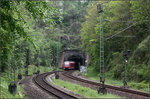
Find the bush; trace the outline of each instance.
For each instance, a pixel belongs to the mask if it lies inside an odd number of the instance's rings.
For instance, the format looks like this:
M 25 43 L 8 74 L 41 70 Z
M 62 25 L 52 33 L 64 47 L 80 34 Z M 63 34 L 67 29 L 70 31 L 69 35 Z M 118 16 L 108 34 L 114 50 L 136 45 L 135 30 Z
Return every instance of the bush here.
M 150 86 L 147 84 L 145 84 L 145 81 L 140 82 L 142 83 L 137 83 L 131 82 L 129 86 L 134 88 L 141 89 L 148 88 Z
M 137 48 L 133 53 L 132 58 L 131 60 L 135 62 L 135 64 L 148 64 L 149 59 L 150 55 L 148 54 L 149 52 L 149 41 L 148 37 L 140 43 Z
M 121 75 L 124 69 L 123 59 L 122 54 L 123 53 L 116 52 L 112 54 L 112 58 L 110 63 L 109 66 L 109 72 L 111 72 L 113 78 L 120 79 L 123 77 Z
M 142 80 L 149 81 L 149 66 L 143 64 L 139 64 L 137 65 L 133 65 L 133 67 L 131 67 L 130 72 L 131 77 L 130 75 L 129 77 L 130 79 L 135 80 L 139 82 L 144 81 Z

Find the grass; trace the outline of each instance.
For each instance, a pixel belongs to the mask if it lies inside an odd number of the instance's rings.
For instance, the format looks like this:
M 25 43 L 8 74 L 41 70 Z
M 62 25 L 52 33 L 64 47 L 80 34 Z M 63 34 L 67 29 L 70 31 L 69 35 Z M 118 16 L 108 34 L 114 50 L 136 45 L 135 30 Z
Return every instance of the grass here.
M 10 70 L 7 70 L 4 74 L 3 72 L 0 78 L 1 79 L 0 88 L 1 86 L 0 94 L 1 92 L 0 97 L 1 98 L 5 98 L 3 99 L 12 98 L 24 98 L 23 89 L 22 90 L 23 86 L 18 85 L 17 88 L 17 94 L 13 94 L 9 93 L 8 88 L 8 86 L 11 82 L 12 81 L 14 80 L 14 76 L 12 79 Z M 28 71 L 28 75 L 33 75 L 33 72 L 37 71 L 39 67 L 40 73 L 48 72 L 52 71 L 52 68 L 39 66 L 37 69 L 37 67 L 33 65 L 29 65 Z M 25 69 L 23 68 L 20 70 L 16 70 L 16 74 L 20 73 L 23 74 L 23 79 L 25 76 L 24 72 L 25 74 Z M 16 83 L 17 82 L 20 80 L 17 79 L 17 75 L 15 78 Z
M 129 87 L 136 90 L 144 91 L 145 92 L 149 92 L 149 84 L 145 83 L 144 81 L 139 83 L 140 82 L 128 81 L 127 82 Z M 105 83 L 111 85 L 119 86 L 123 86 L 123 81 L 122 80 L 114 79 L 112 78 L 110 74 L 106 73 L 105 78 Z M 87 79 L 98 81 L 100 81 L 100 79 L 99 75 L 90 68 L 86 70 L 88 71 L 87 72 L 82 74 L 84 76 L 89 78 Z
M 16 95 L 14 94 L 10 94 L 8 90 L 8 86 L 10 83 L 10 78 L 5 75 L 5 77 L 2 73 L 2 77 L 0 79 L 1 79 L 1 83 L 0 88 L 1 86 L 1 97 L 0 98 L 5 98 L 3 99 L 10 98 L 24 98 L 23 90 L 21 86 L 19 85 L 18 84 L 17 89 L 18 91 Z
M 89 88 L 84 87 L 76 84 L 74 84 L 70 82 L 65 81 L 57 79 L 56 79 L 53 77 L 52 79 L 54 83 L 67 89 L 73 92 L 78 94 L 87 98 L 123 98 L 121 97 L 116 95 L 110 94 L 109 93 L 104 95 L 102 94 L 98 94 L 97 91 L 93 90 Z

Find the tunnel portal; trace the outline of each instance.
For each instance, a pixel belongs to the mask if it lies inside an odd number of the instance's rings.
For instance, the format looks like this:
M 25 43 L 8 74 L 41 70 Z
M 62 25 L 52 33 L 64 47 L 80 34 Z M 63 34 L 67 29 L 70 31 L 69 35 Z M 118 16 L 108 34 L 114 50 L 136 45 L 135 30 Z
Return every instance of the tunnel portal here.
M 81 65 L 85 65 L 83 64 L 84 60 L 81 56 L 77 55 L 78 56 L 73 55 L 69 57 L 68 58 L 66 61 L 74 61 L 75 63 L 75 69 L 79 69 L 80 64 Z
M 74 61 L 75 63 L 75 69 L 79 69 L 80 66 L 85 66 L 86 65 L 85 60 L 86 62 L 86 56 L 82 51 L 78 50 L 66 50 L 62 51 L 62 53 L 59 66 L 61 68 L 63 68 L 63 65 L 64 61 Z

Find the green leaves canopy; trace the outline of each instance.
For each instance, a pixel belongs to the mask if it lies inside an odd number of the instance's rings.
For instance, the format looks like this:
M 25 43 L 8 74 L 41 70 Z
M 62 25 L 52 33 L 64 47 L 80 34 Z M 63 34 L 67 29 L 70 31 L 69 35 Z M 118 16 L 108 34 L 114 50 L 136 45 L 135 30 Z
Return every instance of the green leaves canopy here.
M 50 7 L 49 3 L 38 1 L 33 1 L 28 0 L 24 1 L 1 1 L 0 5 L 1 23 L 1 27 L 0 42 L 1 60 L 1 64 L 0 66 L 2 71 L 4 71 L 5 67 L 7 67 L 8 64 L 6 64 L 8 60 L 7 59 L 10 53 L 13 49 L 12 50 L 12 46 L 16 45 L 16 40 L 19 40 L 17 39 L 22 38 L 21 42 L 24 39 L 28 40 L 29 42 L 33 44 L 34 47 L 36 47 L 33 42 L 32 37 L 31 37 L 26 29 L 28 26 L 27 22 L 25 22 L 29 19 L 27 19 L 27 15 L 28 15 L 32 16 L 29 18 L 38 19 L 44 19 L 49 22 L 48 23 L 52 25 L 55 24 L 55 23 L 52 18 L 55 12 L 57 11 L 52 7 Z

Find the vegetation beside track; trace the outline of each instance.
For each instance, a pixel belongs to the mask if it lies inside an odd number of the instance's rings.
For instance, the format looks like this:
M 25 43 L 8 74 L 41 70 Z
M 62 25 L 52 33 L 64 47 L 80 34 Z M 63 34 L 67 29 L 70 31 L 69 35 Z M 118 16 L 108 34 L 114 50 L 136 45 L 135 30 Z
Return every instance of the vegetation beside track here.
M 17 88 L 18 91 L 16 95 L 14 94 L 10 94 L 8 90 L 8 86 L 10 83 L 10 79 L 9 81 L 10 78 L 5 77 L 1 77 L 1 86 L 0 84 L 1 90 L 1 97 L 0 98 L 5 98 L 3 99 L 12 98 L 24 98 L 23 91 L 22 87 L 20 86 L 21 85 L 17 86 Z
M 149 52 L 150 32 L 150 28 L 149 24 L 150 20 L 149 14 L 150 2 L 149 0 L 145 0 L 107 1 L 109 2 L 101 1 L 96 2 L 89 0 L 84 0 L 86 1 L 79 0 L 76 2 L 72 1 L 74 0 L 61 2 L 61 4 L 57 2 L 43 2 L 27 0 L 26 1 L 8 0 L 3 0 L 0 4 L 1 20 L 0 50 L 0 72 L 2 73 L 2 77 L 6 75 L 10 75 L 9 68 L 22 68 L 28 64 L 40 65 L 45 66 L 56 66 L 58 63 L 58 58 L 64 49 L 80 49 L 89 55 L 90 59 L 88 63 L 88 67 L 95 68 L 91 72 L 95 74 L 91 74 L 90 72 L 86 75 L 92 79 L 99 80 L 99 60 L 100 50 L 99 45 L 100 37 L 100 14 L 97 13 L 97 3 L 103 3 L 104 7 L 103 12 L 104 20 L 103 21 L 104 38 L 107 39 L 104 44 L 105 54 L 106 83 L 111 84 L 118 85 L 122 85 L 122 79 L 124 75 L 124 63 L 123 52 L 127 49 L 132 50 L 128 57 L 127 72 L 127 80 L 133 80 L 132 82 L 128 82 L 128 85 L 132 88 L 148 91 L 148 83 L 150 83 L 150 56 Z M 31 74 L 34 73 L 29 71 L 29 75 L 33 75 Z
M 3 99 L 7 98 L 5 99 L 10 98 L 24 98 L 23 89 L 24 86 L 20 85 L 22 86 L 18 85 L 17 88 L 17 94 L 15 95 L 16 94 L 11 94 L 8 90 L 8 85 L 12 82 L 10 81 L 14 81 L 14 76 L 12 73 L 12 77 L 11 79 L 11 74 L 10 70 L 5 71 L 7 72 L 1 74 L 1 79 L 0 77 L 1 81 L 1 84 L 0 82 L 1 85 L 0 84 L 1 89 L 0 91 L 2 92 L 0 92 L 1 94 L 0 98 L 5 98 Z M 29 70 L 28 74 L 29 72 L 29 75 L 33 75 L 33 73 L 39 69 L 40 71 L 40 73 L 48 72 L 52 71 L 52 68 L 46 67 L 41 66 L 37 67 L 33 65 L 30 65 L 28 69 Z M 20 71 L 21 70 L 16 70 L 16 74 L 15 81 L 18 82 L 19 80 L 17 78 L 17 74 L 21 72 L 23 74 L 23 79 L 25 76 L 24 71 L 25 73 L 25 68 L 21 68 L 23 69 Z
M 150 76 L 150 56 L 149 52 L 150 36 L 150 30 L 149 25 L 150 19 L 149 14 L 150 2 L 149 0 L 144 2 L 144 0 L 131 0 L 129 1 L 110 1 L 106 2 L 100 1 L 99 2 L 103 2 L 103 7 L 104 5 L 103 12 L 103 22 L 104 40 L 104 53 L 105 51 L 104 58 L 105 64 L 104 64 L 106 73 L 107 72 L 109 72 L 112 78 L 121 80 L 124 75 L 124 64 L 125 58 L 123 52 L 128 49 L 132 52 L 128 55 L 126 59 L 128 60 L 127 63 L 126 70 L 127 68 L 127 76 L 128 80 L 132 80 L 140 83 L 143 82 L 149 83 Z M 100 34 L 100 15 L 102 14 L 97 14 L 97 7 L 95 6 L 97 2 L 91 2 L 88 6 L 87 10 L 87 14 L 85 18 L 85 22 L 83 22 L 81 30 L 81 35 L 82 41 L 81 46 L 83 50 L 87 53 L 88 53 L 90 59 L 88 62 L 88 66 L 89 66 L 95 70 L 93 71 L 99 73 L 100 67 Z M 145 11 L 143 10 L 141 9 L 145 9 Z M 139 13 L 144 13 L 142 14 Z
M 145 81 L 138 83 L 140 82 L 128 81 L 127 82 L 129 87 L 135 89 L 135 90 L 139 90 L 147 92 L 149 91 L 149 84 L 144 82 Z M 119 86 L 123 86 L 123 80 L 114 79 L 111 75 L 110 73 L 106 73 L 105 78 L 105 84 L 107 84 Z M 98 73 L 94 72 L 92 68 L 88 68 L 86 73 L 84 73 L 81 75 L 89 78 L 87 79 L 98 81 L 100 80 L 100 77 Z
M 98 94 L 97 91 L 93 90 L 89 88 L 83 87 L 79 85 L 71 83 L 71 82 L 64 81 L 59 79 L 55 79 L 54 76 L 52 79 L 54 83 L 67 89 L 75 93 L 83 96 L 87 98 L 111 98 L 109 97 L 114 98 L 121 98 L 121 97 L 116 95 L 110 94 L 102 95 L 104 94 Z

